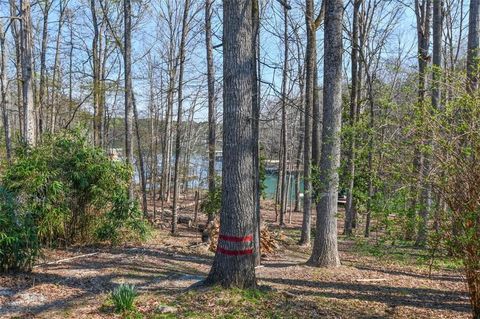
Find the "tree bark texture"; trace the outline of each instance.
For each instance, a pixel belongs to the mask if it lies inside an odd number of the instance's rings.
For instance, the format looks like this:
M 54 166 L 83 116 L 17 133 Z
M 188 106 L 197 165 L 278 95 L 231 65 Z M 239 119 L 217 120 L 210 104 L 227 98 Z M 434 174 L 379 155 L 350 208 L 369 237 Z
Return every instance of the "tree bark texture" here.
M 343 0 L 326 0 L 325 7 L 324 61 L 323 125 L 322 130 L 322 148 L 319 165 L 321 188 L 314 191 L 318 199 L 317 206 L 316 234 L 312 254 L 308 263 L 315 266 L 328 267 L 340 266 L 337 241 L 337 223 L 338 187 L 339 180 L 338 171 L 340 164 L 340 138 L 342 103 L 342 58 L 343 50 L 342 39 Z
M 224 75 L 223 156 L 222 206 L 220 216 L 220 232 L 218 246 L 210 273 L 206 281 L 207 284 L 220 284 L 225 287 L 247 288 L 256 286 L 255 271 L 255 263 L 253 243 L 255 205 L 253 196 L 254 186 L 252 175 L 253 170 L 252 141 L 252 70 L 254 55 L 252 36 L 252 1 L 246 0 L 223 0 L 223 7 L 223 71 Z

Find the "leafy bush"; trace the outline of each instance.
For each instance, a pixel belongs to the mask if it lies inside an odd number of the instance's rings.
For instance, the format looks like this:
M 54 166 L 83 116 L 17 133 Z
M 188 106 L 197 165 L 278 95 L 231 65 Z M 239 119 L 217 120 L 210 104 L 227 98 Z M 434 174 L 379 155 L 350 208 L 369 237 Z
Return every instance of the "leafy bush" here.
M 0 188 L 0 271 L 17 270 L 25 269 L 30 271 L 35 260 L 39 253 L 39 244 L 32 214 L 28 212 L 23 213 L 17 209 L 15 202 L 11 194 L 4 189 Z
M 206 198 L 202 202 L 200 206 L 200 210 L 208 216 L 209 220 L 213 220 L 217 215 L 220 211 L 221 208 L 222 190 L 221 180 L 217 177 L 215 185 L 215 189 L 213 191 L 209 191 Z
M 146 238 L 150 231 L 148 225 L 142 218 L 143 214 L 139 207 L 138 203 L 128 200 L 127 194 L 125 191 L 118 194 L 114 194 L 112 208 L 103 216 L 95 233 L 96 238 L 102 241 L 108 241 L 114 244 L 124 241 L 142 241 Z
M 472 309 L 474 318 L 480 318 L 480 191 L 480 133 L 478 126 L 480 119 L 480 104 L 478 96 L 466 95 L 447 104 L 443 112 L 432 113 L 431 121 L 435 123 L 432 135 L 435 147 L 432 153 L 438 165 L 432 176 L 434 189 L 441 197 L 448 206 L 450 218 L 449 223 L 442 229 L 452 252 L 457 256 L 462 258 L 465 269 L 465 275 L 470 293 Z
M 137 296 L 137 292 L 134 285 L 122 284 L 114 289 L 111 293 L 111 298 L 114 304 L 116 312 L 121 312 L 130 311 L 134 309 L 134 301 Z
M 133 237 L 143 239 L 147 232 L 147 226 L 136 204 L 128 199 L 127 190 L 132 174 L 131 167 L 119 161 L 111 160 L 102 149 L 92 147 L 83 133 L 79 130 L 61 132 L 56 135 L 45 135 L 39 145 L 33 148 L 23 148 L 18 151 L 13 163 L 7 167 L 2 182 L 5 192 L 12 197 L 12 205 L 3 204 L 2 210 L 7 212 L 0 217 L 6 226 L 1 228 L 4 233 L 2 238 L 10 238 L 7 242 L 24 241 L 29 238 L 28 245 L 18 251 L 30 255 L 30 248 L 34 238 L 39 244 L 48 246 L 103 241 L 114 243 Z M 11 253 L 2 250 L 6 259 L 12 258 Z M 30 257 L 35 260 L 36 253 Z

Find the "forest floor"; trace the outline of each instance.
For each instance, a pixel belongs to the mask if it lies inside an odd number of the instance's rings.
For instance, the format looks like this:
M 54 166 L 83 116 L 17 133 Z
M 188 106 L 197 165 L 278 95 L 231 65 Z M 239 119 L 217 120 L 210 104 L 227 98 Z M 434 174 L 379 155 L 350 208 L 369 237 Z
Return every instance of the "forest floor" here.
M 266 255 L 257 271 L 259 288 L 254 290 L 225 290 L 218 288 L 189 289 L 189 287 L 205 278 L 209 271 L 213 256 L 206 244 L 201 243 L 201 234 L 195 229 L 179 224 L 179 236 L 170 236 L 168 227 L 158 227 L 147 243 L 120 247 L 73 247 L 68 249 L 46 250 L 44 259 L 28 274 L 0 275 L 0 318 L 245 318 L 470 318 L 469 302 L 461 267 L 457 262 L 445 258 L 435 259 L 430 268 L 429 252 L 406 246 L 376 243 L 375 239 L 367 240 L 339 238 L 342 267 L 330 270 L 305 266 L 311 249 L 296 246 L 300 233 L 301 213 L 293 213 L 291 224 L 281 230 L 272 226 L 269 228 L 279 237 L 280 247 L 274 254 Z M 134 283 L 139 292 L 136 311 L 128 314 L 115 314 L 108 293 L 119 283 Z M 273 225 L 275 214 L 270 203 L 266 202 L 262 210 L 264 220 Z M 188 207 L 180 215 L 194 214 Z

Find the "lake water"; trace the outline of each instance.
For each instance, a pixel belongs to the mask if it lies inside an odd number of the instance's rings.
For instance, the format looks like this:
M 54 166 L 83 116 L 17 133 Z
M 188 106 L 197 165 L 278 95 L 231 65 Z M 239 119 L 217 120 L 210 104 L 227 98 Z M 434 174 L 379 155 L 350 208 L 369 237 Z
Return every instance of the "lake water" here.
M 188 189 L 197 188 L 206 189 L 208 186 L 207 180 L 208 172 L 208 158 L 201 156 L 191 157 L 190 163 L 189 176 L 191 177 L 188 183 Z M 278 181 L 278 176 L 277 172 L 268 171 L 264 182 L 266 187 L 265 192 L 265 197 L 268 199 L 274 199 L 275 197 L 276 189 Z M 287 181 L 290 180 L 289 200 L 295 200 L 295 173 L 290 178 L 290 173 L 287 176 Z M 217 160 L 215 163 L 215 169 L 217 174 L 221 175 L 222 169 L 222 162 Z M 135 179 L 138 184 L 139 181 L 139 176 L 138 172 L 135 172 Z M 301 180 L 300 185 L 300 192 L 303 193 L 303 183 Z M 159 164 L 159 173 L 161 170 L 161 161 Z M 172 158 L 172 165 L 174 161 L 174 158 Z
M 274 173 L 269 173 L 271 174 L 267 174 L 264 182 L 266 187 L 265 192 L 266 198 L 273 199 L 275 198 L 275 196 L 278 180 L 278 174 Z M 295 199 L 295 176 L 294 174 L 290 177 L 290 182 L 289 197 L 290 201 Z M 303 183 L 301 180 L 300 185 L 300 193 L 303 193 Z M 287 176 L 287 184 L 289 180 L 289 173 Z

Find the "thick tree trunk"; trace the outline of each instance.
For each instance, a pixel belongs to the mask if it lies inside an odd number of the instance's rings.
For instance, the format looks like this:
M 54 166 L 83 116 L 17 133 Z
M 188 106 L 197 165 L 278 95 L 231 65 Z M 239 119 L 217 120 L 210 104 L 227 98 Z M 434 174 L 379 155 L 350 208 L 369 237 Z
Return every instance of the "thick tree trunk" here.
M 470 3 L 468 37 L 467 65 L 467 77 L 468 81 L 467 86 L 469 92 L 474 93 L 478 88 L 478 76 L 479 70 L 478 66 L 479 62 L 480 36 L 480 0 L 471 0 Z
M 188 31 L 188 19 L 190 3 L 190 0 L 186 0 L 183 14 L 179 58 L 179 73 L 178 96 L 178 103 L 176 127 L 175 155 L 174 174 L 174 188 L 173 197 L 172 218 L 171 233 L 176 235 L 177 231 L 178 208 L 179 184 L 179 173 L 181 158 L 181 144 L 183 132 L 182 126 L 183 100 L 183 81 L 185 58 L 185 49 Z
M 342 37 L 343 0 L 326 0 L 325 7 L 324 63 L 324 82 L 323 107 L 322 148 L 319 166 L 320 173 L 319 177 L 323 188 L 314 190 L 318 198 L 317 209 L 316 234 L 312 254 L 308 262 L 311 265 L 325 267 L 336 267 L 340 264 L 337 241 L 337 221 L 338 183 L 338 169 L 340 165 L 340 138 L 342 103 L 342 56 L 343 52 Z
M 222 207 L 220 217 L 220 233 L 218 246 L 210 273 L 206 281 L 207 284 L 220 284 L 225 287 L 233 287 L 246 288 L 256 286 L 253 241 L 255 206 L 253 195 L 254 187 L 252 175 L 254 167 L 252 152 L 252 87 L 253 83 L 252 70 L 254 55 L 252 36 L 252 2 L 247 0 L 223 0 L 223 43 L 224 55 L 223 70 L 224 74 L 223 157 Z
M 21 30 L 21 44 L 22 66 L 22 81 L 23 85 L 22 89 L 23 99 L 23 138 L 25 143 L 31 146 L 35 145 L 36 141 L 35 116 L 34 111 L 33 79 L 32 77 L 33 67 L 33 55 L 32 57 L 33 45 L 30 0 L 21 0 L 21 15 L 22 19 Z

